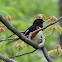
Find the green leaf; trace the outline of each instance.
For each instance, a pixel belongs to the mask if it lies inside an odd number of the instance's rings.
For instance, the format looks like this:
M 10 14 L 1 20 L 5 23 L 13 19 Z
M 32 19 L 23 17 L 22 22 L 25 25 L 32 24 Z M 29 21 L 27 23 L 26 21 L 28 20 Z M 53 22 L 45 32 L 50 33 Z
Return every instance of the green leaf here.
M 62 49 L 59 48 L 58 51 L 59 54 L 62 59 Z
M 48 51 L 48 53 L 50 56 L 54 56 L 56 54 L 56 50 L 55 49 L 53 50 Z
M 58 31 L 61 35 L 62 29 L 62 28 L 59 24 L 58 26 L 57 24 Z

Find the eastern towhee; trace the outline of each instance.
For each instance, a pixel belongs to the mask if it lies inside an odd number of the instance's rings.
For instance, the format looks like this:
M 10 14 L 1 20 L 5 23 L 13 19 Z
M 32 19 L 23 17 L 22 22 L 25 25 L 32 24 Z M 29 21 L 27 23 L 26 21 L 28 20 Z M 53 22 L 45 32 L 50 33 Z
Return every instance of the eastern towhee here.
M 42 19 L 36 19 L 33 23 L 32 27 L 31 25 L 26 31 L 25 30 L 23 34 L 28 38 L 29 38 L 29 34 L 32 32 L 41 28 L 43 28 L 43 24 L 44 20 Z M 40 31 L 35 33 L 31 36 L 31 40 L 33 40 L 33 41 L 38 39 L 42 39 L 41 38 L 43 34 L 42 35 L 42 31 Z M 15 41 L 20 39 L 18 37 L 17 39 L 12 41 L 12 42 L 8 42 L 7 45 L 10 44 Z
M 29 39 L 29 34 L 32 32 L 41 28 L 43 28 L 43 21 L 44 23 L 43 19 L 36 19 L 33 23 L 33 25 L 28 28 L 24 33 L 24 35 L 28 37 Z M 42 35 L 43 35 L 42 32 L 43 31 L 40 31 L 35 33 L 31 36 L 31 40 L 34 40 L 41 39 Z

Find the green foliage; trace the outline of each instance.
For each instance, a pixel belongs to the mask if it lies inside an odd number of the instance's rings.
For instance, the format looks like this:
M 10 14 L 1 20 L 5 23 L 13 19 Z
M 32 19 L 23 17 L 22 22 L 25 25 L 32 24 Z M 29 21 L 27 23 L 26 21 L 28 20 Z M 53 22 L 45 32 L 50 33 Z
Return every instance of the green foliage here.
M 15 0 L 17 1 L 13 0 L 3 0 L 5 1 L 1 0 L 0 1 L 0 13 L 4 15 L 6 17 L 8 15 L 14 15 L 12 16 L 16 19 L 23 18 L 25 17 L 26 19 L 29 18 L 30 18 L 40 13 L 41 14 L 42 13 L 49 17 L 49 16 L 53 16 L 53 15 L 57 17 L 58 17 L 58 6 L 57 2 L 56 2 L 52 0 L 47 0 L 47 3 L 46 1 L 45 3 L 46 0 L 26 0 L 26 3 L 25 0 Z M 53 8 L 53 9 L 52 10 L 52 8 Z M 17 15 L 17 16 L 16 17 L 16 15 Z

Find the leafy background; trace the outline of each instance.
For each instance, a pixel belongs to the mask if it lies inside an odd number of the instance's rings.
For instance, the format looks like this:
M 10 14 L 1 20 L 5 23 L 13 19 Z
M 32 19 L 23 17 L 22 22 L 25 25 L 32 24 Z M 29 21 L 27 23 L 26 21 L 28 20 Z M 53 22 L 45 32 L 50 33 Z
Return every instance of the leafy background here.
M 55 17 L 59 18 L 59 9 L 58 0 L 46 0 L 48 1 L 44 0 L 0 0 L 0 14 L 2 14 L 5 18 L 9 15 L 13 17 L 14 20 L 13 21 L 9 21 L 9 23 L 10 23 L 16 28 L 20 31 L 21 29 L 21 31 L 25 31 L 28 27 L 32 25 L 33 21 L 35 20 L 35 16 L 38 14 L 43 14 L 48 17 L 51 16 L 57 16 Z M 4 42 L 0 42 L 0 53 L 4 54 L 3 55 L 8 57 L 9 56 L 13 56 L 17 54 L 18 50 L 18 48 L 13 48 L 13 45 L 18 42 L 15 42 L 9 45 L 5 45 L 10 41 L 2 41 Z M 23 56 L 16 58 L 16 61 L 21 62 L 46 62 L 46 61 L 43 55 L 39 57 L 37 52 L 35 52 L 35 53 Z M 54 49 L 55 45 L 59 43 L 59 33 L 55 32 L 54 33 L 52 36 L 48 37 L 46 37 L 45 45 L 48 51 Z M 5 29 L 6 32 L 5 33 L 1 33 L 0 38 L 1 39 L 5 38 L 11 35 L 13 33 L 11 31 L 6 28 Z M 33 48 L 29 46 L 30 47 L 22 48 L 21 51 L 20 50 L 19 54 L 31 51 L 33 50 Z M 49 31 L 45 33 L 45 37 L 46 36 L 52 33 L 53 32 Z M 58 58 L 54 60 L 57 62 L 61 62 L 61 59 Z M 44 23 L 44 26 L 48 25 Z M 12 37 L 12 38 L 16 37 L 16 35 Z M 0 26 L 2 24 L 0 21 Z M 3 62 L 1 59 L 0 62 Z

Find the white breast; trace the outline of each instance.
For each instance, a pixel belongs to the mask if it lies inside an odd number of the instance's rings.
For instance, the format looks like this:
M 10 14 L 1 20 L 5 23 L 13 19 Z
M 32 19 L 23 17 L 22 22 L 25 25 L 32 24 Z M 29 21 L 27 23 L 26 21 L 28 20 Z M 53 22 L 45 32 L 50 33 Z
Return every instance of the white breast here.
M 42 31 L 38 31 L 40 32 L 36 35 L 37 36 L 32 39 L 35 40 L 40 40 L 42 38 L 40 37 L 44 34 L 41 34 L 44 32 Z

